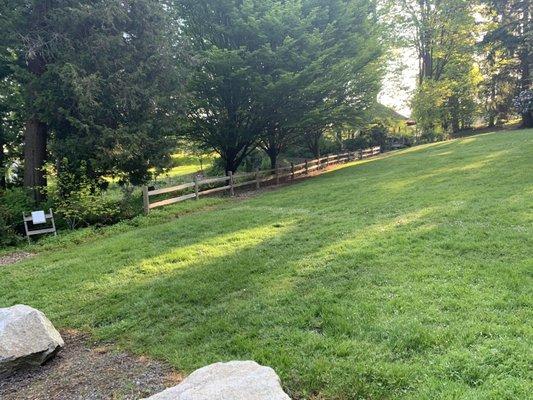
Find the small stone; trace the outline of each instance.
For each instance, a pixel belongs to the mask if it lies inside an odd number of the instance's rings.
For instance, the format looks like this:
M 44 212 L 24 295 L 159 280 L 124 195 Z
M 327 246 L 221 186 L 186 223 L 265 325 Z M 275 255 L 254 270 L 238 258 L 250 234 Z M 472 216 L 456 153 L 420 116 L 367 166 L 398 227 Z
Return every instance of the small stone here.
M 42 312 L 28 306 L 22 305 L 17 305 L 9 308 L 0 308 L 0 376 L 8 374 L 18 369 L 30 367 L 40 366 L 55 355 L 65 345 L 59 333 Z
M 234 361 L 226 363 L 217 363 L 202 368 L 194 372 L 180 384 L 148 398 L 147 400 L 290 400 L 289 396 L 282 389 L 279 378 L 272 368 L 262 366 L 252 361 Z

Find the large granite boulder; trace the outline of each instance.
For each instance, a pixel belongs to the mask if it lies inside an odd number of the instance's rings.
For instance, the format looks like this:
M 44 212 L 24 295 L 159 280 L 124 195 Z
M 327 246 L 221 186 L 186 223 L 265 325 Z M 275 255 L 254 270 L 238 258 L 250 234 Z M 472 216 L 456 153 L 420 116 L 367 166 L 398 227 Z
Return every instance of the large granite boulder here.
M 147 400 L 290 400 L 289 396 L 282 390 L 279 378 L 272 368 L 262 366 L 252 361 L 234 361 L 226 363 L 217 363 L 202 368 L 194 372 L 180 384 L 148 398 Z
M 59 333 L 42 312 L 28 306 L 22 305 L 17 305 L 9 308 L 0 308 L 0 376 L 5 375 L 13 371 L 21 368 L 41 365 L 52 357 L 65 345 Z

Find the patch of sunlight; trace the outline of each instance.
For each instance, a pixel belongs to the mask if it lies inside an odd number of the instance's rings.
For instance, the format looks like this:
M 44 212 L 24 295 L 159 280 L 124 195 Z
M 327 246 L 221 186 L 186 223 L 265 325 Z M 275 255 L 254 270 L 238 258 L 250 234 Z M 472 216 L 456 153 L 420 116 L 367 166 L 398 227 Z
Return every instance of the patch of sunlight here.
M 434 153 L 436 154 L 431 154 L 428 156 L 433 157 L 439 156 L 437 157 L 453 155 L 454 153 L 451 151 L 443 151 L 445 152 Z
M 461 138 L 456 141 L 461 144 L 461 145 L 473 143 L 477 141 L 477 138 L 472 137 L 468 138 Z
M 387 221 L 369 226 L 363 227 L 352 233 L 348 233 L 349 237 L 344 238 L 320 249 L 320 250 L 297 261 L 298 265 L 298 270 L 301 272 L 311 271 L 328 264 L 354 249 L 360 249 L 367 248 L 373 241 L 391 233 L 397 228 L 412 225 L 421 220 L 433 214 L 438 213 L 440 208 L 436 207 L 429 207 L 415 212 L 402 215 Z
M 393 181 L 385 181 L 377 184 L 384 190 L 398 192 L 422 181 L 438 178 L 439 176 L 448 175 L 458 172 L 481 170 L 491 165 L 499 159 L 509 155 L 510 151 L 508 150 L 501 150 L 484 157 L 478 161 L 464 165 L 448 166 L 436 169 L 430 173 L 417 175 L 411 178 L 398 179 Z
M 453 143 L 456 139 L 442 142 L 429 143 L 415 146 L 400 150 L 399 151 L 394 153 L 395 156 L 409 154 L 422 152 L 433 148 L 446 147 Z
M 240 205 L 239 210 L 252 211 L 267 212 L 272 214 L 286 216 L 305 215 L 309 215 L 312 213 L 310 210 L 302 208 L 286 207 L 261 206 L 245 205 Z
M 240 252 L 257 246 L 266 241 L 286 234 L 295 225 L 294 221 L 287 220 L 273 226 L 264 226 L 248 229 L 244 229 L 215 237 L 189 246 L 177 247 L 157 257 L 149 258 L 124 267 L 109 275 L 104 276 L 100 281 L 85 283 L 84 288 L 90 290 L 102 285 L 114 289 L 137 282 L 143 282 L 182 269 L 190 268 L 200 264 L 213 263 L 217 260 L 233 256 Z
M 271 280 L 269 285 L 264 285 L 262 291 L 268 296 L 273 296 L 282 293 L 286 293 L 291 292 L 296 287 L 297 281 L 294 276 L 287 276 L 283 277 L 273 280 Z
M 494 152 L 484 157 L 478 161 L 468 164 L 450 169 L 449 171 L 453 172 L 460 171 L 464 171 L 479 170 L 487 167 L 495 162 L 495 160 L 502 158 L 506 156 L 508 157 L 511 152 L 508 150 L 502 150 L 500 151 Z
M 471 171 L 480 170 L 486 167 L 489 163 L 487 160 L 484 160 L 472 163 L 463 166 L 459 168 L 455 168 L 455 170 L 464 171 Z

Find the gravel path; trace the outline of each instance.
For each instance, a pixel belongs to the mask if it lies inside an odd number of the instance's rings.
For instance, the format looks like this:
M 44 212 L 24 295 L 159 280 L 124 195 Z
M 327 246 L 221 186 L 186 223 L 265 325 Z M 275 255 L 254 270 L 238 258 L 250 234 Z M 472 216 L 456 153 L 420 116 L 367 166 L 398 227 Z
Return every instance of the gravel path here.
M 65 347 L 55 358 L 45 365 L 35 370 L 20 372 L 0 381 L 0 400 L 91 400 L 108 399 L 135 400 L 150 396 L 178 383 L 182 380 L 181 376 L 162 364 L 145 358 L 134 357 L 122 352 L 118 352 L 110 345 L 99 345 L 91 342 L 86 335 L 70 331 L 62 331 L 62 336 L 66 343 Z

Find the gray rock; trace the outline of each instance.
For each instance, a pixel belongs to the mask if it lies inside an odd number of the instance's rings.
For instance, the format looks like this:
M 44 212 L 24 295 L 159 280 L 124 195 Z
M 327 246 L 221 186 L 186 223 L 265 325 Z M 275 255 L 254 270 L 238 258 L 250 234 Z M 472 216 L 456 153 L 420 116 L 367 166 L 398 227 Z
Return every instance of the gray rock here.
M 0 308 L 0 376 L 5 375 L 13 371 L 21 368 L 41 365 L 52 357 L 65 345 L 59 333 L 42 312 L 28 306 L 22 305 L 17 305 L 9 308 Z
M 282 390 L 279 378 L 272 368 L 262 366 L 252 361 L 234 361 L 226 363 L 217 363 L 202 368 L 194 372 L 180 384 L 148 398 L 147 400 L 290 400 L 289 396 Z

